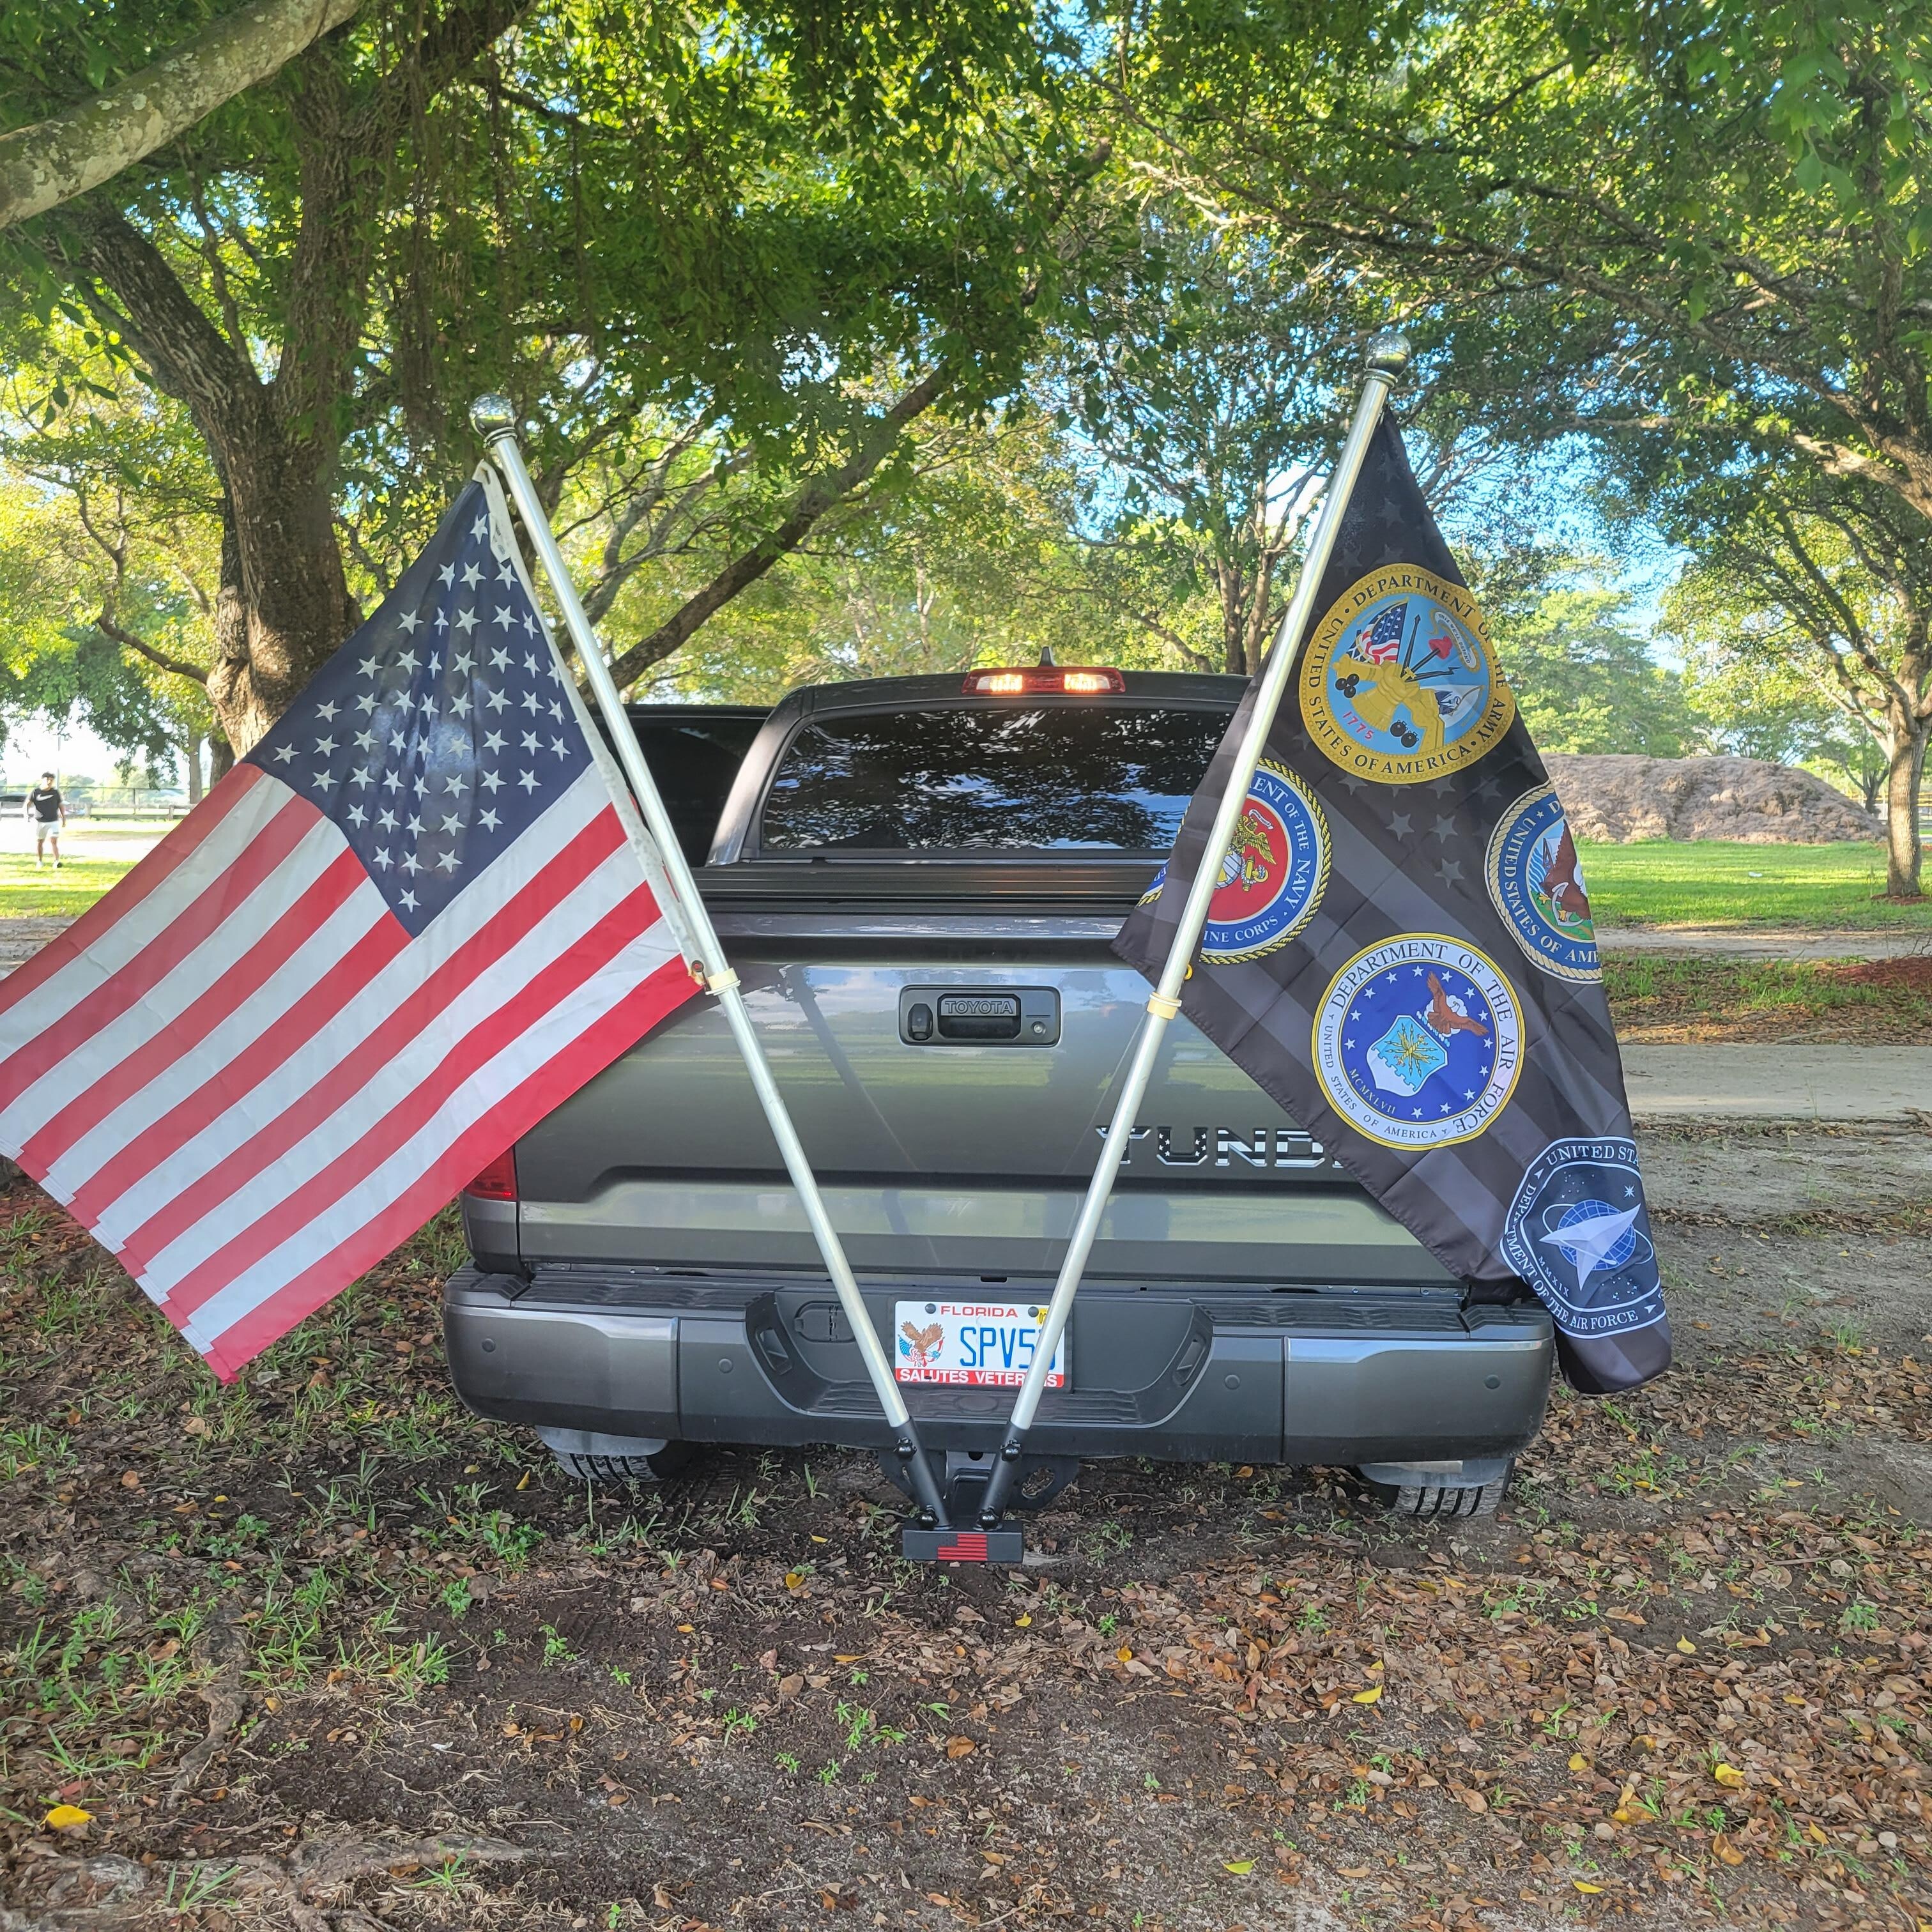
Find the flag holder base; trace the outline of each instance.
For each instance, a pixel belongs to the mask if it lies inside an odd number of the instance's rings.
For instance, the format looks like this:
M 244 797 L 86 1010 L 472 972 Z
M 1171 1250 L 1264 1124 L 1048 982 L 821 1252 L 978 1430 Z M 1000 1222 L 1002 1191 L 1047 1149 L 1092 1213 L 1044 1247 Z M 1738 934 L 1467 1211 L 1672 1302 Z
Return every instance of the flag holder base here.
M 1019 1564 L 1024 1558 L 1023 1532 L 1018 1520 L 1004 1510 L 988 1522 L 985 1507 L 992 1471 L 1000 1456 L 996 1450 L 946 1450 L 940 1467 L 936 1450 L 929 1467 L 944 1499 L 949 1526 L 936 1526 L 924 1509 L 902 1530 L 902 1555 L 908 1561 Z M 1009 1498 L 1011 1510 L 1024 1513 L 1046 1507 L 1078 1477 L 1079 1463 L 1076 1458 L 1051 1455 L 1024 1456 Z M 918 1492 L 902 1456 L 886 1453 L 879 1458 L 884 1472 L 902 1492 L 917 1502 Z
M 905 1561 L 1021 1564 L 1024 1555 L 1022 1531 L 1008 1519 L 989 1528 L 961 1528 L 938 1529 L 908 1525 L 902 1532 L 902 1554 Z

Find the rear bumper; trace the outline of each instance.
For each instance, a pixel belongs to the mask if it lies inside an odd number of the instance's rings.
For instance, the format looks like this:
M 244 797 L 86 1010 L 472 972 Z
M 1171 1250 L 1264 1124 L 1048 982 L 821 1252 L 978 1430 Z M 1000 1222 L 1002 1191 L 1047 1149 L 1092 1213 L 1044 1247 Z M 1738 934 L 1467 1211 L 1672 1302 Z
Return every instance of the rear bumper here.
M 1096 1285 L 1080 1292 L 1070 1334 L 1072 1388 L 1046 1395 L 1028 1447 L 1042 1455 L 1351 1465 L 1504 1456 L 1527 1444 L 1540 1426 L 1554 1356 L 1551 1323 L 1540 1307 L 1462 1306 L 1445 1292 L 1181 1289 Z M 645 1269 L 561 1264 L 538 1268 L 532 1280 L 466 1268 L 448 1281 L 443 1303 L 448 1363 L 457 1391 L 471 1410 L 492 1420 L 608 1438 L 885 1448 L 891 1438 L 829 1288 L 785 1277 L 693 1278 Z M 905 1394 L 929 1449 L 982 1450 L 998 1442 L 1013 1392 L 918 1387 Z M 952 1292 L 949 1283 L 866 1284 L 874 1324 L 889 1339 L 896 1296 Z M 1013 1282 L 1004 1292 L 1017 1300 L 1046 1294 L 1045 1285 Z

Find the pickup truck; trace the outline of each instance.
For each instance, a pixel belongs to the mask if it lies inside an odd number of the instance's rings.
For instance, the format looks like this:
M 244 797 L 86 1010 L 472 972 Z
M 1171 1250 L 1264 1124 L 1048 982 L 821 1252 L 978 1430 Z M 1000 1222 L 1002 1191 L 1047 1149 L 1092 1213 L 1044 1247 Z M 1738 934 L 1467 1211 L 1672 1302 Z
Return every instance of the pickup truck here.
M 1148 990 L 1108 944 L 1158 869 L 1244 686 L 1239 679 L 1142 672 L 1030 670 L 836 683 L 796 690 L 775 708 L 644 706 L 631 720 L 674 817 L 926 1448 L 962 1485 L 989 1466 L 1097 1150 Z M 1183 1018 L 1172 1024 L 1029 1444 L 1022 1500 L 1044 1503 L 1089 1459 L 1122 1456 L 1354 1466 L 1394 1508 L 1420 1515 L 1491 1510 L 1544 1411 L 1554 1349 L 1549 1317 L 1528 1294 L 1480 1294 L 1448 1274 L 1315 1141 Z M 533 1429 L 573 1474 L 613 1480 L 664 1474 L 692 1444 L 830 1444 L 889 1451 L 891 1437 L 722 1015 L 700 999 L 641 1040 L 474 1180 L 460 1204 L 472 1264 L 451 1278 L 443 1299 L 448 1361 L 457 1391 L 480 1415 Z

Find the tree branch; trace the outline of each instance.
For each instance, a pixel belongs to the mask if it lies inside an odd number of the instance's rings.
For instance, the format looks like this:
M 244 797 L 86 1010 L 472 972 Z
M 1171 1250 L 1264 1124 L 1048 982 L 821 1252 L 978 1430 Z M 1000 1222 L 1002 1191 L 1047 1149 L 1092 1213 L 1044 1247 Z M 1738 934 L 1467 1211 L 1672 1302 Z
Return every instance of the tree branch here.
M 172 140 L 232 98 L 271 76 L 314 41 L 353 16 L 361 0 L 250 0 L 164 57 L 109 90 L 39 122 L 0 135 L 0 230 L 46 212 L 88 191 Z
M 613 678 L 621 691 L 682 645 L 718 609 L 768 572 L 782 556 L 796 548 L 824 515 L 868 478 L 898 446 L 902 430 L 935 402 L 948 384 L 945 372 L 935 369 L 907 391 L 875 424 L 852 458 L 838 469 L 810 478 L 798 492 L 784 521 L 752 548 L 740 554 L 644 640 L 625 652 L 612 667 Z
M 118 624 L 104 608 L 93 620 L 94 627 L 115 643 L 142 656 L 162 669 L 191 680 L 205 688 L 208 680 L 208 670 L 162 651 Z

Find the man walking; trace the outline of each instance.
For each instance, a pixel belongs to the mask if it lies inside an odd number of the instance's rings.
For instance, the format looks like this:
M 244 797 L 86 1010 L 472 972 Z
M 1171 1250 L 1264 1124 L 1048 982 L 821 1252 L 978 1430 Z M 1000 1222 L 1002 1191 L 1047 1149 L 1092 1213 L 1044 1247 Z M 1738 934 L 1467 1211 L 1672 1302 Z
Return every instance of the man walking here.
M 59 839 L 60 832 L 66 820 L 65 807 L 52 771 L 42 772 L 39 786 L 30 791 L 23 806 L 23 814 L 32 824 L 35 833 L 36 869 L 43 868 L 44 849 L 51 843 L 54 868 L 62 869 Z

